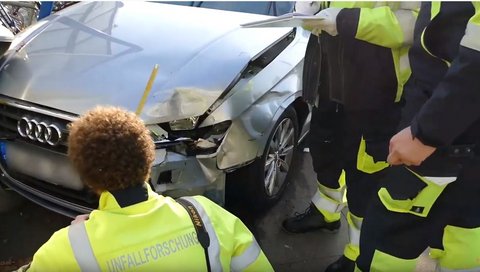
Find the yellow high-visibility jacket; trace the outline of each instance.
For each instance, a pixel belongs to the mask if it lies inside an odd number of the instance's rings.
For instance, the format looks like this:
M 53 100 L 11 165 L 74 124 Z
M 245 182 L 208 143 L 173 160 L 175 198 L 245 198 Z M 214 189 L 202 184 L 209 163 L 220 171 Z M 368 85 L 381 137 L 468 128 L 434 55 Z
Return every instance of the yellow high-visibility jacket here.
M 331 96 L 343 104 L 346 110 L 388 109 L 394 102 L 398 102 L 402 96 L 403 88 L 411 73 L 408 57 L 408 50 L 412 43 L 414 26 L 419 7 L 419 2 L 395 2 L 331 1 L 329 7 L 342 9 L 336 18 L 338 36 L 320 35 L 320 40 L 327 59 L 329 78 L 327 83 Z
M 313 37 L 321 46 L 321 65 L 317 63 L 319 56 L 315 53 L 319 50 L 313 41 L 309 41 L 305 62 L 311 65 L 304 67 L 304 71 L 312 73 L 304 79 L 304 96 L 311 101 L 316 101 L 315 93 L 308 93 L 318 91 L 321 99 L 333 100 L 343 104 L 346 110 L 383 110 L 391 108 L 392 104 L 401 100 L 404 86 L 411 74 L 408 56 L 408 50 L 413 41 L 414 26 L 420 3 L 416 2 L 364 1 L 318 1 L 317 3 L 307 2 L 296 2 L 300 7 L 300 12 L 308 14 L 314 14 L 329 7 L 342 9 L 336 18 L 337 36 L 333 37 L 325 33 L 321 34 L 319 38 Z M 310 61 L 310 55 L 315 59 Z
M 28 271 L 197 271 L 207 271 L 205 252 L 199 242 L 191 219 L 185 208 L 171 198 L 159 195 L 151 190 L 149 186 L 142 186 L 144 199 L 128 206 L 120 205 L 116 198 L 111 192 L 101 193 L 98 210 L 94 210 L 87 221 L 64 228 L 54 233 L 50 239 L 36 252 Z M 205 197 L 197 196 L 187 198 L 196 208 L 211 239 L 208 249 L 211 271 L 273 271 L 272 267 L 251 233 L 242 221 Z M 137 188 L 136 196 L 140 195 Z
M 397 2 L 379 1 L 375 2 L 353 1 L 331 1 L 329 7 L 342 8 L 337 17 L 337 27 L 339 35 L 335 38 L 324 34 L 323 40 L 329 64 L 328 72 L 332 75 L 329 80 L 329 90 L 337 93 L 334 97 L 342 97 L 346 109 L 356 110 L 372 109 L 381 110 L 386 115 L 376 117 L 371 120 L 369 126 L 362 128 L 362 139 L 357 158 L 357 168 L 361 171 L 368 173 L 374 173 L 387 167 L 386 159 L 388 154 L 388 141 L 395 132 L 399 121 L 400 107 L 394 103 L 401 101 L 404 87 L 411 74 L 408 52 L 413 42 L 414 27 L 420 6 L 420 2 Z

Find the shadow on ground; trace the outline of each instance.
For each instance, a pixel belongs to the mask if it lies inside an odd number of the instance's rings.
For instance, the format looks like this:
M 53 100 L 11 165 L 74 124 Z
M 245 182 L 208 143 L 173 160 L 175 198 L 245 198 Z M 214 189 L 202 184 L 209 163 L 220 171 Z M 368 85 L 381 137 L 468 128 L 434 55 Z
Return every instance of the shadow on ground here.
M 20 198 L 20 196 L 15 195 L 15 205 L 12 205 L 11 209 L 0 213 L 0 271 L 11 271 L 30 261 L 34 253 L 42 244 L 46 242 L 55 231 L 70 224 L 71 219 L 52 212 L 31 202 Z M 6 192 L 10 194 L 16 194 L 13 192 Z
M 322 271 L 331 263 L 341 256 L 345 244 L 348 240 L 348 233 L 344 217 L 342 220 L 342 226 L 338 234 L 325 233 L 320 231 L 302 234 L 290 234 L 282 230 L 281 225 L 282 221 L 288 216 L 292 215 L 296 212 L 302 212 L 308 207 L 311 197 L 315 191 L 316 180 L 311 165 L 311 160 L 308 153 L 302 153 L 297 156 L 298 158 L 292 166 L 295 172 L 281 200 L 273 207 L 264 214 L 252 214 L 242 208 L 241 203 L 236 203 L 228 207 L 233 213 L 240 217 L 256 236 L 258 241 L 273 265 L 276 271 Z

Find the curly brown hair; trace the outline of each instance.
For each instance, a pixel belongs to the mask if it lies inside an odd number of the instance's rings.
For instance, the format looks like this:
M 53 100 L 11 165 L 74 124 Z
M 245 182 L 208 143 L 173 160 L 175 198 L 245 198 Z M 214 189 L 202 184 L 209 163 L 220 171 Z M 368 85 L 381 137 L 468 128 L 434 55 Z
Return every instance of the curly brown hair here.
M 89 111 L 69 125 L 68 155 L 74 167 L 78 172 L 83 182 L 96 192 L 111 191 L 135 186 L 143 183 L 148 179 L 155 155 L 154 144 L 149 131 L 144 124 L 135 114 L 120 108 L 99 106 Z

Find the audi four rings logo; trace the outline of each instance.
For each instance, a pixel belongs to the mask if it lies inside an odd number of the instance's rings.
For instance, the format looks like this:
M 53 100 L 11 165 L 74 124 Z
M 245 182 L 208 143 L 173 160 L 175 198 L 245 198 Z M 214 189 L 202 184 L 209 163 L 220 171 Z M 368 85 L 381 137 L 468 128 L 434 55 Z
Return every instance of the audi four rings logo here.
M 59 144 L 62 139 L 62 134 L 60 129 L 57 125 L 53 124 L 49 124 L 45 122 L 39 122 L 34 119 L 29 119 L 26 117 L 24 117 L 17 122 L 17 131 L 22 137 L 30 139 L 42 143 L 46 143 L 52 146 Z

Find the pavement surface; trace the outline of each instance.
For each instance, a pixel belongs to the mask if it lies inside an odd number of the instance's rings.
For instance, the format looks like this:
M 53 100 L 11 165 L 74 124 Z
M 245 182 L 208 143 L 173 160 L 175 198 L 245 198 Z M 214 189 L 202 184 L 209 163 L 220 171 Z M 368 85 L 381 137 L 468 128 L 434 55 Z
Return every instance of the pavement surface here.
M 339 258 L 343 252 L 343 248 L 348 240 L 348 231 L 344 215 L 342 218 L 342 226 L 338 234 L 324 233 L 319 231 L 303 234 L 288 234 L 281 229 L 281 222 L 288 216 L 292 215 L 296 212 L 302 212 L 308 207 L 310 198 L 314 192 L 315 184 L 315 176 L 312 169 L 309 153 L 301 153 L 293 166 L 295 173 L 281 200 L 271 209 L 263 215 L 253 215 L 244 210 L 240 206 L 228 208 L 243 220 L 256 236 L 259 242 L 276 271 L 323 271 L 332 262 Z M 0 212 L 0 271 L 10 271 L 30 261 L 35 251 L 57 230 L 70 224 L 71 219 L 55 213 L 14 195 L 12 205 Z M 417 271 L 433 271 L 433 264 L 425 257 Z M 0 193 L 0 204 L 13 196 Z
M 295 173 L 294 177 L 287 188 L 284 195 L 277 205 L 272 208 L 266 215 L 261 218 L 257 219 L 254 231 L 259 242 L 270 260 L 274 266 L 276 271 L 324 271 L 327 266 L 339 258 L 343 253 L 344 246 L 348 241 L 348 234 L 347 223 L 344 216 L 342 216 L 342 224 L 339 232 L 335 234 L 317 231 L 301 234 L 293 234 L 285 232 L 281 227 L 282 222 L 285 218 L 306 210 L 310 203 L 311 196 L 315 193 L 316 187 L 316 176 L 312 169 L 310 156 L 308 153 L 304 153 L 299 156 L 298 165 L 293 165 Z

